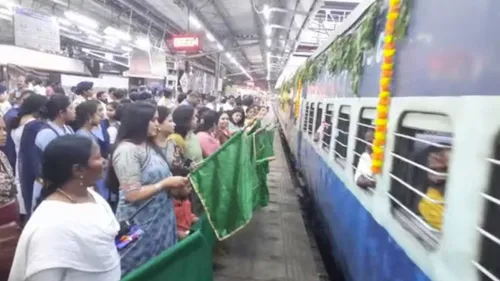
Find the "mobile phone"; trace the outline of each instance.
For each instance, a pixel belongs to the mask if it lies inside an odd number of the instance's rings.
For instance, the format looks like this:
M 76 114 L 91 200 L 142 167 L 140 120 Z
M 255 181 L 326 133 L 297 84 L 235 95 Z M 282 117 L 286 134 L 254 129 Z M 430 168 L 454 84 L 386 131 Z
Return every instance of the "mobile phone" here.
M 126 248 L 132 244 L 140 238 L 144 232 L 136 225 L 132 226 L 131 226 L 128 233 L 120 236 L 115 239 L 115 243 L 118 250 L 119 251 L 120 251 Z

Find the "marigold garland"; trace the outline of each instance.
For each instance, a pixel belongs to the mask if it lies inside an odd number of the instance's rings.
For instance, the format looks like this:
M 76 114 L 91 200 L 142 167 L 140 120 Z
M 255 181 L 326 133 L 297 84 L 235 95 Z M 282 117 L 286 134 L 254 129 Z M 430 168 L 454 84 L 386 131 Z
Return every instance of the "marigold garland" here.
M 375 131 L 373 143 L 373 148 L 371 169 L 374 174 L 380 174 L 383 165 L 384 153 L 384 149 L 387 131 L 388 116 L 391 93 L 391 86 L 393 78 L 394 62 L 394 57 L 396 53 L 396 48 L 394 40 L 394 34 L 396 23 L 400 15 L 401 0 L 390 0 L 389 4 L 389 8 L 386 19 L 384 43 L 383 50 L 383 59 L 381 67 L 380 88 L 379 99 L 377 107 L 377 112 L 375 122 Z

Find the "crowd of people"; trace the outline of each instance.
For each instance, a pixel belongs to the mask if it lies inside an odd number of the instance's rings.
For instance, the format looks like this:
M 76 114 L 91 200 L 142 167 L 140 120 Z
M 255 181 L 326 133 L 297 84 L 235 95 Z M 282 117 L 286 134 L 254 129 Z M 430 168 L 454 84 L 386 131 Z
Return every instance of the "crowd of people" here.
M 64 280 L 118 280 L 189 235 L 189 229 L 203 211 L 202 207 L 187 178 L 189 172 L 205 158 L 218 150 L 234 133 L 249 127 L 258 119 L 263 123 L 269 122 L 268 109 L 259 99 L 251 96 L 218 98 L 193 92 L 175 94 L 171 89 L 159 89 L 156 95 L 148 91 L 131 91 L 111 89 L 107 92 L 94 93 L 92 82 L 83 81 L 74 87 L 75 96 L 58 93 L 43 95 L 32 90 L 23 90 L 7 99 L 12 105 L 0 119 L 0 144 L 3 148 L 0 158 L 0 244 L 2 249 L 0 278 L 6 273 L 11 281 Z M 117 250 L 116 237 L 131 229 L 125 226 L 131 220 L 141 231 L 141 238 L 122 250 Z M 0 86 L 0 98 L 7 91 Z

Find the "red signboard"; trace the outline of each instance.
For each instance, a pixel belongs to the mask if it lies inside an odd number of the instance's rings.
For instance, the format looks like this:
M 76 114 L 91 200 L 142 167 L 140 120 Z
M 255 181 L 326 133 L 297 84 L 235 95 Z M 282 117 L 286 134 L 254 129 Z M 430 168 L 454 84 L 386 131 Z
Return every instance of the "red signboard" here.
M 172 48 L 174 51 L 183 52 L 196 52 L 200 50 L 201 48 L 201 36 L 196 34 L 180 34 L 176 35 L 172 35 L 171 40 L 170 39 Z

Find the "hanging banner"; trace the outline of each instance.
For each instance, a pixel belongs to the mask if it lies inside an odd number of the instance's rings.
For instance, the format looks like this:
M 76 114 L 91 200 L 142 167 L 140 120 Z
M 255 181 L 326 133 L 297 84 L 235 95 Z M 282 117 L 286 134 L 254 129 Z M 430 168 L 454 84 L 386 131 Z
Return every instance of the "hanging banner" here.
M 60 41 L 59 24 L 55 17 L 38 13 L 30 9 L 22 7 L 16 7 L 14 10 L 14 33 L 15 45 L 21 47 L 47 52 L 60 52 Z

